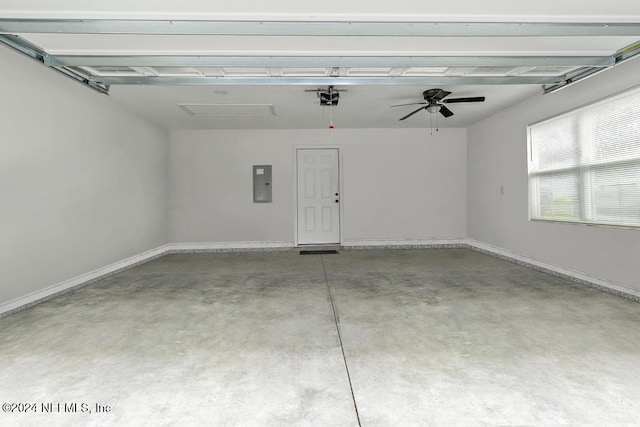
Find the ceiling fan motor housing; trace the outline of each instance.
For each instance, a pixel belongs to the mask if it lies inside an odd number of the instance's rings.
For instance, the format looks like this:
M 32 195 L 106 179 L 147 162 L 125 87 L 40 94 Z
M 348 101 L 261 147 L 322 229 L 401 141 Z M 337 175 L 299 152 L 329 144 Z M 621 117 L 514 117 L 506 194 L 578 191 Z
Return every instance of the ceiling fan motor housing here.
M 434 101 L 439 101 L 447 96 L 452 93 L 451 92 L 442 90 L 443 89 L 436 88 L 434 89 L 430 89 L 423 92 L 423 98 L 427 101 L 429 102 Z

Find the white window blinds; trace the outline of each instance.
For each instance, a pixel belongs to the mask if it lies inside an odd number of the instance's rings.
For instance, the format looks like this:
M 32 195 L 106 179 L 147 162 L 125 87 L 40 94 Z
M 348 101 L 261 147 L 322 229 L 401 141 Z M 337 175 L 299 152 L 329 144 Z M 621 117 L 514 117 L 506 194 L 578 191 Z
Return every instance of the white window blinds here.
M 565 221 L 640 227 L 640 89 L 635 89 L 528 127 L 529 151 L 529 175 L 530 219 Z

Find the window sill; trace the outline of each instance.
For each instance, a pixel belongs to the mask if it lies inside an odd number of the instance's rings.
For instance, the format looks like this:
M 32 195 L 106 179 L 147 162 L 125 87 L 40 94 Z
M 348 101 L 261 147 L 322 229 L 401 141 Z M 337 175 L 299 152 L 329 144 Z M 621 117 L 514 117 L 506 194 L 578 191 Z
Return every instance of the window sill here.
M 640 226 L 628 225 L 620 225 L 614 224 L 598 223 L 582 221 L 566 221 L 554 219 L 529 218 L 529 222 L 554 223 L 558 224 L 573 225 L 583 226 L 590 227 L 596 227 L 607 228 L 622 229 L 633 230 L 640 231 Z

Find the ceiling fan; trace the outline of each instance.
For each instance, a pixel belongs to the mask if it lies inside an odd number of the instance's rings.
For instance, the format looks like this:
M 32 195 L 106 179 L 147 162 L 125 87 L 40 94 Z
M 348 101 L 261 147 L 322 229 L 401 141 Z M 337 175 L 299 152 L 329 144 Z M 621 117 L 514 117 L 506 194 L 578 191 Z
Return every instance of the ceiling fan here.
M 454 113 L 443 104 L 450 103 L 479 102 L 485 102 L 485 96 L 475 97 L 468 97 L 443 99 L 452 93 L 438 88 L 425 90 L 422 94 L 425 102 L 411 103 L 405 104 L 393 105 L 390 107 L 395 107 L 413 105 L 425 105 L 399 119 L 400 121 L 404 120 L 422 110 L 425 110 L 433 114 L 440 112 L 445 117 L 451 117 Z

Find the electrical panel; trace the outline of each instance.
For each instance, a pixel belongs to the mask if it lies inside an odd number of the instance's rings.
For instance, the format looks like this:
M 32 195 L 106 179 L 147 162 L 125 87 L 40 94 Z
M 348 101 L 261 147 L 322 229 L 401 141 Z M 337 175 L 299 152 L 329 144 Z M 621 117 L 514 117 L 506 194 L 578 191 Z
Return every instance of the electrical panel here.
M 272 203 L 272 165 L 253 165 L 253 199 L 254 203 Z

